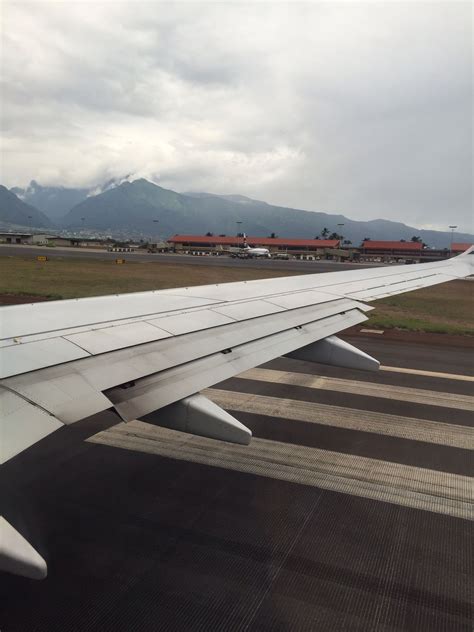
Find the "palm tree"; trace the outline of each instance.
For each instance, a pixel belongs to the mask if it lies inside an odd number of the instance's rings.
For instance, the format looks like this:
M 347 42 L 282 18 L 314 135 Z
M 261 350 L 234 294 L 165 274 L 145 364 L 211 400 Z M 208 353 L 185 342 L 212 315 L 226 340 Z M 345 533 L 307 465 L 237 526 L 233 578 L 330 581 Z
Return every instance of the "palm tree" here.
M 417 243 L 421 243 L 422 241 L 421 237 L 417 236 L 413 236 L 411 239 L 411 242 Z
M 329 233 L 329 229 L 326 227 L 325 226 L 321 232 L 321 235 L 323 239 L 326 239 Z

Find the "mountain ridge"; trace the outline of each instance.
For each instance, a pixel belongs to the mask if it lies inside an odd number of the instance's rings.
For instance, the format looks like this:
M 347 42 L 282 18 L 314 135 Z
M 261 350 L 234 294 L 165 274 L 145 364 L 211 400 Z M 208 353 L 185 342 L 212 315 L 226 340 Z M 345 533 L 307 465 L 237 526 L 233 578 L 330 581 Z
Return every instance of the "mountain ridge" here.
M 244 229 L 246 233 L 263 236 L 275 233 L 289 237 L 316 236 L 326 227 L 331 232 L 342 232 L 345 237 L 357 245 L 366 237 L 373 239 L 411 239 L 415 234 L 432 247 L 448 247 L 452 235 L 447 232 L 418 229 L 399 222 L 381 219 L 362 221 L 352 220 L 343 215 L 334 215 L 273 205 L 235 194 L 223 195 L 194 192 L 182 194 L 161 187 L 142 178 L 131 182 L 126 182 L 102 194 L 89 198 L 72 209 L 64 219 L 65 226 L 80 227 L 80 218 L 85 216 L 84 225 L 104 230 L 115 228 L 127 229 L 137 229 L 149 234 L 160 234 L 167 237 L 176 233 L 191 234 L 203 234 L 210 232 L 217 234 L 234 234 Z M 455 241 L 474 241 L 474 236 L 464 233 L 455 233 Z
M 131 181 L 128 175 L 123 178 L 112 179 L 100 186 L 88 189 L 69 189 L 65 187 L 43 187 L 33 180 L 27 189 L 14 188 L 9 193 L 22 192 L 23 199 L 39 199 L 44 209 L 52 198 L 60 205 L 53 210 L 56 225 L 71 229 L 91 229 L 112 233 L 125 233 L 167 237 L 177 233 L 196 234 L 235 234 L 243 230 L 250 234 L 265 236 L 274 233 L 287 237 L 316 237 L 326 228 L 331 232 L 341 233 L 356 246 L 366 237 L 376 240 L 399 239 L 409 240 L 415 234 L 432 247 L 447 247 L 451 239 L 451 232 L 420 229 L 390 220 L 378 219 L 363 221 L 353 220 L 345 216 L 274 205 L 238 194 L 217 194 L 202 192 L 179 193 L 162 187 L 143 178 Z M 62 216 L 57 216 L 59 206 L 78 197 L 83 197 Z M 467 233 L 454 233 L 454 241 L 474 241 L 474 236 Z M 22 222 L 10 220 L 14 225 Z
M 3 224 L 21 225 L 27 227 L 31 227 L 48 228 L 53 226 L 51 220 L 42 212 L 36 208 L 24 202 L 4 186 L 0 184 L 0 222 Z

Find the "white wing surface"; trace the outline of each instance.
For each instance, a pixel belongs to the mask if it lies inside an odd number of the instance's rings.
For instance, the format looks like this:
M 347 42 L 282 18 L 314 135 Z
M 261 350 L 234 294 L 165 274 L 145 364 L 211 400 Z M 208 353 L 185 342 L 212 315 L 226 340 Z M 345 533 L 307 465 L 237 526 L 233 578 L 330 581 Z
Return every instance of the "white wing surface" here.
M 252 433 L 237 420 L 198 392 L 203 389 L 281 355 L 345 366 L 373 370 L 380 366 L 377 361 L 336 337 L 336 333 L 365 320 L 369 307 L 364 302 L 468 276 L 474 273 L 473 247 L 461 256 L 438 263 L 376 268 L 130 294 L 4 307 L 0 309 L 0 464 L 5 462 L 56 430 L 104 410 L 114 409 L 124 421 L 139 418 L 147 422 L 213 438 L 245 444 L 249 443 Z M 34 578 L 46 576 L 46 562 L 10 524 L 3 520 L 0 542 L 0 569 Z
M 202 389 L 271 359 L 304 348 L 305 357 L 317 353 L 319 360 L 329 357 L 326 348 L 337 349 L 334 334 L 366 319 L 365 312 L 371 309 L 364 302 L 468 276 L 474 272 L 472 248 L 461 256 L 442 262 L 337 272 L 262 280 L 4 307 L 0 309 L 0 348 L 1 462 L 5 461 L 57 428 L 113 407 L 125 421 L 147 415 L 193 395 Z M 357 362 L 362 353 L 346 348 L 342 354 L 339 343 L 336 362 Z M 322 345 L 314 348 L 314 342 L 327 339 L 325 356 Z

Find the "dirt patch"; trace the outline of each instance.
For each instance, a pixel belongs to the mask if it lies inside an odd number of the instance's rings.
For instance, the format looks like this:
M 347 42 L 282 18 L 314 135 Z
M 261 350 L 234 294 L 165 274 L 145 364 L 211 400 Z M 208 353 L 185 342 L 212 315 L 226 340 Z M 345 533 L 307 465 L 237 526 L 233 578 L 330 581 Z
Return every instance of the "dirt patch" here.
M 32 295 L 23 295 L 3 293 L 4 294 L 0 294 L 0 305 L 5 305 L 26 304 L 39 302 L 43 302 L 55 299 L 44 296 Z

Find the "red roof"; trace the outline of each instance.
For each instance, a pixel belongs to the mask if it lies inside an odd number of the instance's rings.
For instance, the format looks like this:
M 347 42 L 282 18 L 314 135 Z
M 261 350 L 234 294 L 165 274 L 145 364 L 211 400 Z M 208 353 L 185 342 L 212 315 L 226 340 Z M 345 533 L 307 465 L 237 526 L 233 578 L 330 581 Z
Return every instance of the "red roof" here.
M 339 240 L 294 239 L 259 237 L 255 237 L 247 236 L 246 240 L 249 245 L 254 246 L 283 246 L 329 248 L 333 248 L 339 246 Z M 214 236 L 186 235 L 175 235 L 167 240 L 170 243 L 189 243 L 207 245 L 213 244 L 218 245 L 243 245 L 243 238 L 235 236 L 224 236 L 226 237 Z
M 381 250 L 404 250 L 417 251 L 423 249 L 423 244 L 418 242 L 410 242 L 392 241 L 377 241 L 367 240 L 363 242 L 362 248 L 370 250 L 372 249 Z
M 473 245 L 474 244 L 466 243 L 453 243 L 452 246 L 452 251 L 459 252 L 463 252 Z

